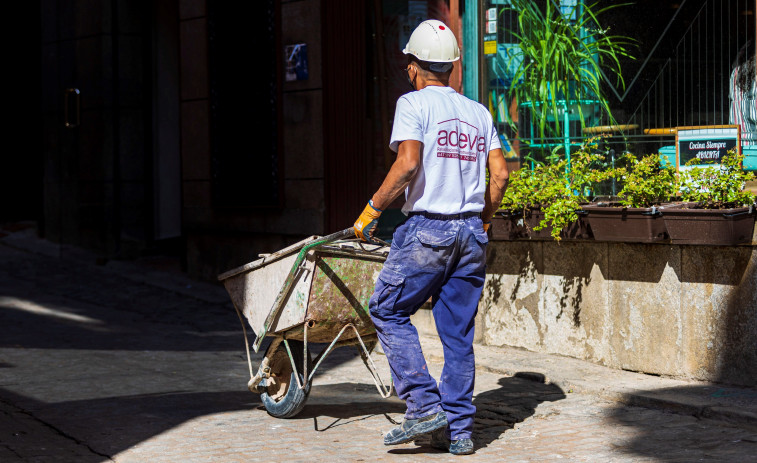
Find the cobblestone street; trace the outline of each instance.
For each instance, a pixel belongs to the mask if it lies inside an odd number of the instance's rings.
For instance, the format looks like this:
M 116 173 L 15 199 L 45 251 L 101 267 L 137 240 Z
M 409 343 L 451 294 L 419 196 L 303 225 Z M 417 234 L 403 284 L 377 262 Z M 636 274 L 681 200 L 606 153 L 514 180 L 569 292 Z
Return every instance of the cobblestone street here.
M 382 400 L 354 348 L 340 348 L 320 367 L 304 411 L 292 420 L 270 418 L 256 395 L 246 389 L 248 373 L 240 324 L 222 288 L 137 264 L 109 263 L 99 266 L 77 258 L 63 259 L 0 244 L 0 462 L 103 462 L 398 461 L 446 461 L 460 458 L 434 450 L 423 442 L 385 448 L 381 436 L 401 419 L 404 406 L 396 397 Z M 650 407 L 636 406 L 544 381 L 543 375 L 525 370 L 508 375 L 481 368 L 478 374 L 474 402 L 478 408 L 475 433 L 476 451 L 467 461 L 708 462 L 757 462 L 757 428 Z M 380 353 L 373 353 L 383 378 L 388 379 L 386 360 Z M 431 371 L 438 377 L 442 364 L 432 354 Z M 757 401 L 757 393 L 743 389 L 744 400 Z M 256 353 L 252 361 L 256 367 L 262 355 Z

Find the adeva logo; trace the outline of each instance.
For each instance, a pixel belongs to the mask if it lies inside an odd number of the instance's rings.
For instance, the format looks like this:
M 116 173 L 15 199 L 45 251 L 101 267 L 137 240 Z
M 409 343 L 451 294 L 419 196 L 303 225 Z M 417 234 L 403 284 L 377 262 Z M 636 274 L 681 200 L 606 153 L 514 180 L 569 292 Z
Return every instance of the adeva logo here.
M 469 161 L 476 161 L 479 153 L 484 153 L 485 149 L 485 137 L 479 136 L 477 127 L 458 119 L 452 119 L 439 123 L 439 129 L 437 137 L 437 157 L 451 158 Z

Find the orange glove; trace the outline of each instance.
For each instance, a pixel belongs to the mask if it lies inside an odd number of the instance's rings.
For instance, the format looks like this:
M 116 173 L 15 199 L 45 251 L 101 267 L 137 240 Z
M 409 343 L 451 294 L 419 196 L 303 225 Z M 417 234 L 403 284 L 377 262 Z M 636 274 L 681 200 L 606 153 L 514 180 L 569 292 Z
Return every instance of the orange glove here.
M 483 224 L 483 228 L 484 232 L 488 232 L 489 229 L 491 225 L 491 222 L 484 222 Z
M 378 209 L 373 206 L 372 200 L 370 200 L 361 214 L 353 226 L 356 236 L 362 240 L 373 244 L 377 244 L 372 238 L 376 230 L 378 219 L 382 212 L 382 210 Z

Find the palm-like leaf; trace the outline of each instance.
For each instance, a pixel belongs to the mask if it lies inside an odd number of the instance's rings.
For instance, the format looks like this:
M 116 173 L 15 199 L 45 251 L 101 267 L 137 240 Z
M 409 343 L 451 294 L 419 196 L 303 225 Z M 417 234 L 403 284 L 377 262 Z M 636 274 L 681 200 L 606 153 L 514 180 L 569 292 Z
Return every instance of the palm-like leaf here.
M 546 0 L 544 11 L 535 0 L 511 0 L 512 9 L 518 16 L 519 31 L 510 31 L 519 43 L 519 53 L 510 54 L 508 65 L 516 69 L 509 95 L 520 102 L 531 102 L 531 116 L 542 138 L 562 133 L 560 115 L 562 108 L 558 100 L 577 101 L 592 99 L 597 101 L 610 122 L 615 123 L 599 77 L 603 67 L 617 76 L 619 84 L 624 87 L 620 66 L 620 57 L 632 58 L 627 49 L 635 42 L 629 37 L 607 35 L 607 31 L 599 28 L 598 16 L 612 8 L 628 5 L 624 4 L 611 5 L 595 10 L 598 4 L 584 5 L 577 13 L 573 22 L 554 7 L 552 0 Z M 586 126 L 582 105 L 578 103 L 576 107 L 581 127 Z M 554 120 L 554 125 L 546 124 L 549 119 Z

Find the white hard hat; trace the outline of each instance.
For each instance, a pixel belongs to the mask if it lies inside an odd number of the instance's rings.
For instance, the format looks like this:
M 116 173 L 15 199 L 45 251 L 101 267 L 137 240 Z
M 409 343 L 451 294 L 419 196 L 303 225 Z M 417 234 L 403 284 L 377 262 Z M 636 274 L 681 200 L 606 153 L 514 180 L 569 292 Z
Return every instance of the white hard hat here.
M 422 61 L 434 63 L 450 63 L 449 65 L 437 66 L 432 65 L 431 70 L 443 72 L 451 68 L 451 63 L 458 60 L 460 56 L 458 43 L 451 29 L 442 22 L 437 20 L 426 20 L 416 27 L 411 35 L 407 44 L 403 50 L 403 54 L 410 54 Z

